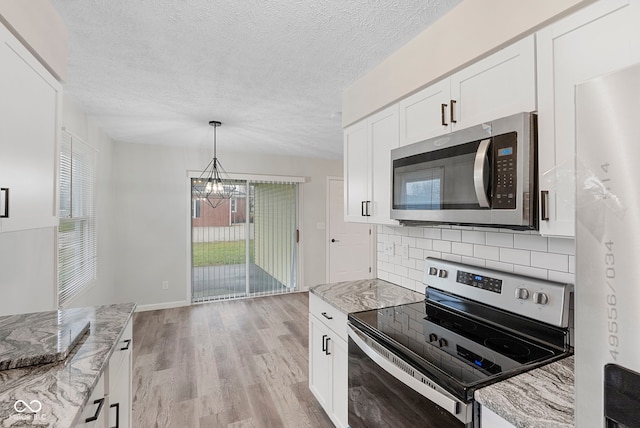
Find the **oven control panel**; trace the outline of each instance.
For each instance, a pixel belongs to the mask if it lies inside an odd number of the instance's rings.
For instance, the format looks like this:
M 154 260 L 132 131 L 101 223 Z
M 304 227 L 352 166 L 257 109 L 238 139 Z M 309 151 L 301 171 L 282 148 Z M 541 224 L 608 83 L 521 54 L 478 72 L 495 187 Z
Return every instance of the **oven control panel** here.
M 463 284 L 479 288 L 496 293 L 502 293 L 502 280 L 488 276 L 468 272 L 461 270 L 457 270 L 457 282 Z
M 497 308 L 561 327 L 569 327 L 569 311 L 570 299 L 573 288 L 573 284 L 566 284 L 505 272 L 432 258 L 426 258 L 423 283 L 427 286 L 480 302 Z

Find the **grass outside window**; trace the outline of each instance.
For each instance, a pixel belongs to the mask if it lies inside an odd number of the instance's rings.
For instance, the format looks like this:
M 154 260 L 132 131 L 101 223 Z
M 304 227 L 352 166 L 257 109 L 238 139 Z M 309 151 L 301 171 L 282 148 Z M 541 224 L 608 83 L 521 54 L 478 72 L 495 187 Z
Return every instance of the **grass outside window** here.
M 238 241 L 226 241 L 198 243 L 193 243 L 192 255 L 193 257 L 193 267 L 215 266 L 237 264 L 246 264 L 245 240 Z M 249 240 L 249 251 L 250 263 L 254 263 L 254 249 L 253 240 Z

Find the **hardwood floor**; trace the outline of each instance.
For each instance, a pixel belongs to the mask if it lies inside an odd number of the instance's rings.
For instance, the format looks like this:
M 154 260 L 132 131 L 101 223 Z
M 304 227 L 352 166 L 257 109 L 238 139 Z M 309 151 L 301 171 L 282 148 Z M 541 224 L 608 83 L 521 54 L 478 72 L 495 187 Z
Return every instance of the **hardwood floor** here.
M 334 427 L 308 388 L 308 293 L 294 293 L 283 295 L 204 304 L 180 308 L 143 312 L 134 314 L 133 383 L 133 426 L 137 428 L 246 427 Z

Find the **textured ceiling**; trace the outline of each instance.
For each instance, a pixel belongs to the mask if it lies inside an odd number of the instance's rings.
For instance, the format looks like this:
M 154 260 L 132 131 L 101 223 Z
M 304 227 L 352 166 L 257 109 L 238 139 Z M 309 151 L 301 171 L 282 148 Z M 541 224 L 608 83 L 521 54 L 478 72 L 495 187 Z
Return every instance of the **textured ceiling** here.
M 64 90 L 117 141 L 190 147 L 210 147 L 213 135 L 207 121 L 218 120 L 224 124 L 218 131 L 219 152 L 238 151 L 338 159 L 342 157 L 341 91 L 426 28 L 462 0 L 172 0 L 50 0 L 67 25 L 69 36 L 69 71 Z

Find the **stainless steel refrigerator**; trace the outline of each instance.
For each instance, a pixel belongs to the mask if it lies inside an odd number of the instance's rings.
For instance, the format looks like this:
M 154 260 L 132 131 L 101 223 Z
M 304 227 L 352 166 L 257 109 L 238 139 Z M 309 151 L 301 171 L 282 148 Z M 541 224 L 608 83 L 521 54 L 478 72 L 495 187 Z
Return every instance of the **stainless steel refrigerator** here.
M 599 427 L 640 427 L 640 64 L 597 78 L 576 87 L 576 181 L 577 185 L 576 202 L 577 219 L 576 227 L 575 348 L 576 427 L 580 428 Z

